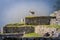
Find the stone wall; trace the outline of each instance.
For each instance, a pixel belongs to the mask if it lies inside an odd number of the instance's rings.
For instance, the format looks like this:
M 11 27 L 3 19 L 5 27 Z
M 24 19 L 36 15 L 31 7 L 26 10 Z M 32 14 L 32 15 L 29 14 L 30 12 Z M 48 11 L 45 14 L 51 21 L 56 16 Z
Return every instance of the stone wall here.
M 30 26 L 27 26 L 23 27 L 4 27 L 3 29 L 3 33 L 30 33 L 34 32 L 34 27 Z
M 35 33 L 37 33 L 43 36 L 45 33 L 49 32 L 51 34 L 52 31 L 56 31 L 56 28 L 50 28 L 43 25 L 38 25 L 40 26 L 36 26 L 35 29 Z
M 56 19 L 50 19 L 50 25 L 54 25 L 57 24 Z
M 53 20 L 53 17 L 47 16 L 38 16 L 34 17 L 26 17 L 25 19 L 25 23 L 29 25 L 49 25 L 50 23 L 50 19 L 52 18 Z
M 54 24 L 54 22 L 55 20 L 55 25 L 56 24 L 60 25 L 60 10 L 54 12 L 49 16 L 55 16 L 57 18 L 54 20 L 51 20 L 52 21 L 51 24 Z

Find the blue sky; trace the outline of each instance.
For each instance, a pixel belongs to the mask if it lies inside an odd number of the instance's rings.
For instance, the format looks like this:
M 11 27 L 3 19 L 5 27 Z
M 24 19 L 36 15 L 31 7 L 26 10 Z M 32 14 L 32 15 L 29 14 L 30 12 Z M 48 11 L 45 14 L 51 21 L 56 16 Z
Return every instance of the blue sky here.
M 53 5 L 55 4 L 56 0 L 0 0 L 0 27 L 2 27 L 7 24 L 10 23 L 17 23 L 18 22 L 19 23 L 21 19 L 28 15 L 30 15 L 29 12 L 29 10 L 31 10 L 35 11 L 35 15 L 43 16 L 47 16 L 53 12 L 54 10 Z

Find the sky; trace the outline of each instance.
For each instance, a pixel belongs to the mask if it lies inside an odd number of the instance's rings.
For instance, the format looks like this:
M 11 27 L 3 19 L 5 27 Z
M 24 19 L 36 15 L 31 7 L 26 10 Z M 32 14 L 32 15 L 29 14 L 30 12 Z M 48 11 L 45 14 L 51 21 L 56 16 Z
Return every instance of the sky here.
M 33 10 L 35 13 L 35 15 L 42 16 L 47 16 L 51 14 L 54 10 L 53 5 L 55 4 L 56 0 L 0 0 L 0 27 L 2 27 L 7 24 L 14 23 L 19 23 L 22 18 L 23 20 L 26 16 L 30 15 L 30 12 L 28 11 Z

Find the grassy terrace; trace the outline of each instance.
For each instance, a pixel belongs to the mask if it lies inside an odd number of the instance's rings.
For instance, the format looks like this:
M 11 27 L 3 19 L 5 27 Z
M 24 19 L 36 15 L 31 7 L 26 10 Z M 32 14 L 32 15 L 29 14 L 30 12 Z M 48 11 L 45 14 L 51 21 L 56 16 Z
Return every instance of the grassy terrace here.
M 51 19 L 51 17 L 55 18 L 55 16 L 26 16 L 26 18 L 39 18 L 37 17 L 41 18 L 39 17 L 44 18 L 50 17 Z
M 60 28 L 60 25 L 43 25 L 50 28 Z
M 8 27 L 31 27 L 32 26 L 33 28 L 33 25 L 11 25 L 9 26 L 5 26 Z
M 60 28 L 60 25 L 26 25 L 14 24 L 10 24 L 6 26 L 9 27 L 31 27 L 31 26 L 33 27 L 42 26 L 40 27 L 44 26 L 42 27 L 53 28 Z M 24 37 L 41 37 L 43 36 L 35 33 L 27 33 L 29 34 L 24 34 L 23 38 Z M 17 34 L 19 33 L 15 33 L 13 34 Z M 10 34 L 12 34 L 11 32 Z M 1 34 L 1 33 L 0 32 L 0 34 Z M 9 33 L 8 32 L 8 34 L 9 34 Z
M 26 34 L 22 37 L 40 37 L 42 36 L 36 33 L 29 33 L 27 34 Z
M 6 27 L 31 27 L 32 26 L 33 27 L 40 26 L 52 28 L 60 28 L 60 25 L 31 25 L 21 24 L 23 25 L 19 24 L 7 24 Z

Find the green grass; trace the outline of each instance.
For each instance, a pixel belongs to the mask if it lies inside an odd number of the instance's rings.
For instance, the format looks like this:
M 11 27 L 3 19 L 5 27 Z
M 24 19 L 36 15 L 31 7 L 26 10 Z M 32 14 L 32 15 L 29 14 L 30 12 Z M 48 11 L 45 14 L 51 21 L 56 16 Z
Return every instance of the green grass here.
M 39 25 L 41 26 L 49 28 L 60 28 L 60 25 Z
M 27 33 L 29 34 L 24 34 L 23 38 L 24 37 L 40 37 L 42 36 L 36 33 Z
M 60 25 L 49 25 L 46 27 L 55 28 L 60 28 Z

